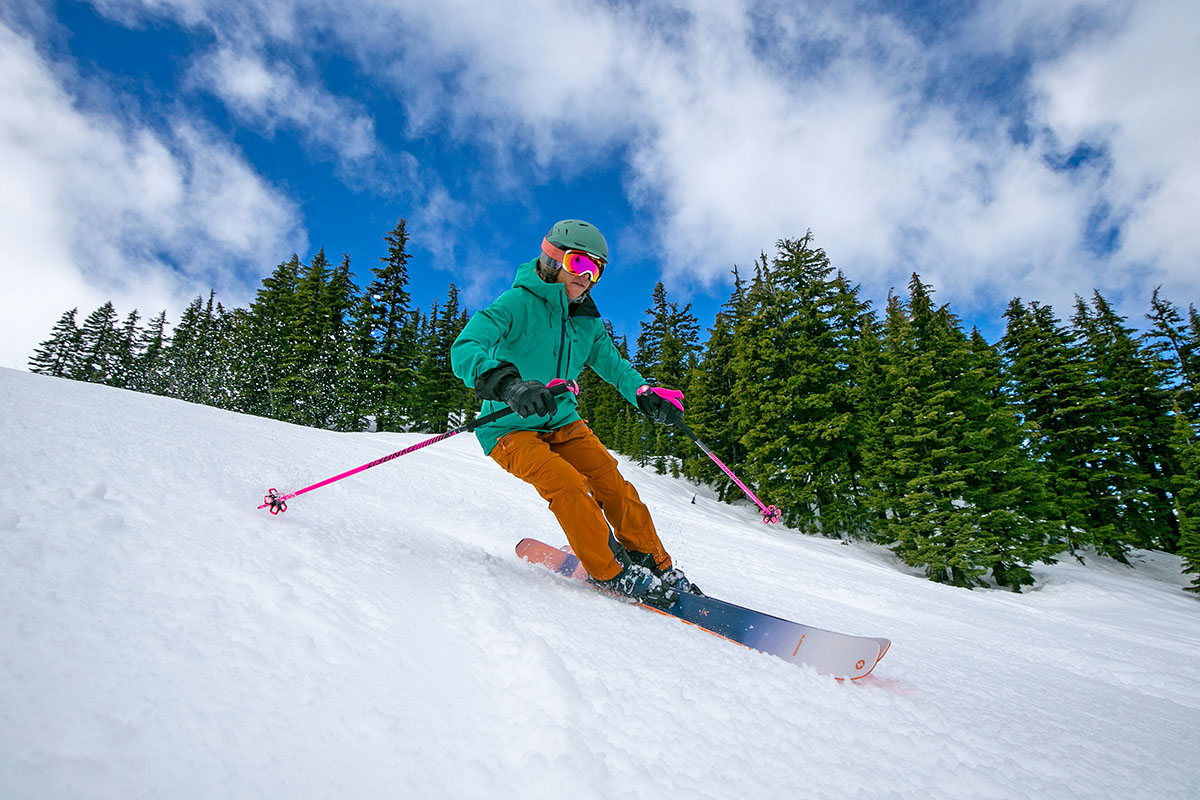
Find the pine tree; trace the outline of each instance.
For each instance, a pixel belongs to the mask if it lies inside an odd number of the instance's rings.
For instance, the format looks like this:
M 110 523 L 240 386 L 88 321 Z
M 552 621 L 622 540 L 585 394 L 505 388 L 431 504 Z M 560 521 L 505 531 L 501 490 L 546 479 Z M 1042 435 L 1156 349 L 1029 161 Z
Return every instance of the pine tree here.
M 669 311 L 665 287 L 661 281 L 656 283 L 652 293 L 651 306 L 645 310 L 647 318 L 639 323 L 640 331 L 635 343 L 636 348 L 632 361 L 633 365 L 652 386 L 660 382 L 656 373 L 662 366 L 662 343 L 666 333 Z M 653 463 L 658 473 L 665 472 L 664 452 L 667 446 L 664 441 L 667 435 L 659 426 L 641 415 L 632 422 L 630 433 L 638 439 L 632 454 L 639 465 L 643 467 Z
M 658 383 L 654 371 L 662 362 L 662 341 L 666 334 L 667 318 L 669 312 L 665 286 L 660 280 L 652 291 L 651 306 L 643 312 L 649 318 L 639 323 L 640 332 L 635 344 L 636 348 L 633 364 L 650 383 Z
M 423 317 L 419 340 L 420 358 L 417 372 L 412 415 L 414 422 L 426 431 L 439 432 L 451 425 L 461 424 L 467 413 L 477 407 L 474 395 L 453 373 L 450 363 L 451 346 L 466 324 L 468 316 L 460 306 L 458 288 L 451 282 L 445 304 L 434 303 L 428 317 Z
M 301 270 L 297 279 L 294 297 L 294 316 L 286 332 L 291 357 L 289 368 L 274 389 L 277 407 L 280 412 L 280 418 L 297 424 L 319 427 L 327 425 L 332 414 L 333 401 L 328 388 L 322 382 L 324 367 L 322 360 L 332 325 L 325 301 L 326 289 L 330 275 L 330 266 L 322 247 Z
M 347 431 L 363 430 L 368 408 L 363 396 L 365 382 L 361 371 L 364 365 L 357 355 L 355 309 L 362 302 L 352 278 L 349 255 L 344 255 L 341 263 L 334 270 L 326 287 L 325 302 L 330 323 L 329 335 L 322 359 L 321 385 L 327 386 L 333 401 L 329 422 L 333 429 Z
M 299 256 L 294 254 L 289 261 L 279 263 L 270 276 L 264 279 L 254 301 L 250 306 L 247 324 L 239 328 L 239 344 L 242 357 L 237 377 L 241 404 L 246 413 L 278 419 L 288 419 L 280 397 L 280 388 L 286 376 L 293 373 L 297 364 L 294 341 L 299 316 L 296 293 L 301 267 Z
M 227 406 L 225 388 L 231 379 L 229 360 L 222 348 L 225 310 L 215 299 L 215 292 L 211 291 L 207 301 L 198 296 L 185 309 L 166 352 L 167 368 L 166 395 L 185 401 L 222 407 Z
M 265 393 L 265 389 L 259 388 L 254 378 L 249 377 L 254 371 L 262 368 L 253 316 L 248 309 L 237 308 L 223 313 L 219 321 L 218 347 L 220 363 L 219 373 L 221 384 L 220 400 L 221 407 L 241 413 L 261 413 L 255 407 L 255 395 Z
M 1098 291 L 1094 293 L 1091 307 L 1078 297 L 1073 323 L 1095 394 L 1087 416 L 1094 433 L 1090 474 L 1093 502 L 1092 519 L 1105 534 L 1095 538 L 1101 551 L 1122 561 L 1129 547 L 1157 547 L 1172 552 L 1178 544 L 1178 530 L 1168 488 L 1174 468 L 1170 445 L 1173 434 L 1168 396 L 1155 361 L 1145 354 L 1130 330 Z
M 910 285 L 910 308 L 893 296 L 889 303 L 885 326 L 884 382 L 889 400 L 879 426 L 883 433 L 884 451 L 875 454 L 874 472 L 883 478 L 873 500 L 881 515 L 878 534 L 908 565 L 923 566 L 931 579 L 960 586 L 974 586 L 986 569 L 978 563 L 982 548 L 973 547 L 974 521 L 959 507 L 969 477 L 966 464 L 956 456 L 957 446 L 963 435 L 965 419 L 954 417 L 958 400 L 952 382 L 954 365 L 948 359 L 957 355 L 959 368 L 966 353 L 955 345 L 953 333 L 932 307 L 927 287 L 914 275 Z
M 597 436 L 610 447 L 620 450 L 619 440 L 622 421 L 632 407 L 619 393 L 615 388 L 603 380 L 591 368 L 586 368 L 579 377 L 580 391 L 578 402 L 578 412 L 588 423 Z M 622 356 L 628 357 L 627 349 L 623 339 L 617 339 L 611 322 L 606 320 L 604 324 L 607 334 L 612 338 Z
M 1032 561 L 1049 559 L 1058 546 L 1051 536 L 1057 526 L 1045 516 L 1051 511 L 1041 474 L 1021 448 L 1026 434 L 1002 398 L 999 356 L 977 334 L 969 339 L 947 307 L 934 308 L 929 290 L 915 274 L 910 283 L 908 308 L 895 297 L 889 301 L 881 366 L 881 386 L 886 392 L 877 450 L 871 454 L 870 466 L 878 481 L 874 497 L 880 535 L 908 565 L 923 566 L 931 579 L 964 587 L 977 586 L 990 570 L 999 584 L 1016 588 L 1033 580 L 1027 568 Z
M 866 526 L 866 512 L 861 503 L 863 431 L 856 394 L 858 366 L 855 360 L 857 338 L 872 321 L 869 304 L 858 299 L 858 289 L 832 268 L 824 251 L 812 246 L 811 231 L 800 239 L 779 241 L 774 259 L 768 264 L 763 256 L 747 296 L 749 301 L 735 331 L 733 416 L 740 427 L 753 481 L 781 508 L 786 522 L 831 536 L 856 535 Z
M 873 501 L 876 495 L 887 496 L 896 494 L 896 487 L 887 483 L 887 476 L 880 472 L 880 461 L 892 454 L 883 421 L 890 419 L 892 385 L 888 359 L 884 344 L 885 321 L 904 312 L 899 300 L 889 293 L 884 322 L 873 317 L 860 331 L 851 356 L 857 368 L 856 381 L 852 392 L 859 422 L 860 453 L 862 475 L 860 481 L 859 500 L 863 510 L 863 528 L 861 535 L 869 539 L 888 542 L 886 533 L 881 533 L 878 528 L 886 523 L 887 506 Z
M 111 300 L 102 305 L 87 317 L 80 331 L 81 343 L 81 356 L 77 363 L 76 371 L 69 377 L 84 381 L 98 383 L 107 383 L 117 371 L 118 349 L 118 333 L 116 327 L 117 314 Z
M 140 316 L 136 309 L 128 314 L 118 333 L 115 350 L 116 355 L 114 372 L 110 384 L 122 388 L 136 389 L 140 384 L 140 379 L 138 375 L 140 337 L 138 327 Z
M 737 379 L 733 364 L 735 354 L 734 333 L 739 323 L 745 301 L 745 287 L 736 267 L 732 270 L 734 285 L 730 297 L 718 312 L 703 349 L 699 364 L 692 374 L 687 391 L 686 419 L 689 426 L 709 447 L 735 463 L 745 462 L 745 452 L 739 441 L 742 432 L 734 425 L 733 402 Z M 715 485 L 720 499 L 727 499 L 731 492 L 740 493 L 729 478 L 699 450 L 693 450 L 684 460 L 684 474 L 693 479 Z
M 651 307 L 646 310 L 647 319 L 641 322 L 634 365 L 650 384 L 675 389 L 684 390 L 698 361 L 700 347 L 698 339 L 699 325 L 688 304 L 681 308 L 678 304 L 668 301 L 664 285 L 659 281 L 653 289 Z M 638 422 L 643 438 L 642 457 L 653 461 L 658 472 L 678 474 L 679 464 L 685 452 L 686 440 L 668 428 L 644 419 Z
M 167 364 L 165 354 L 170 341 L 167 332 L 166 310 L 162 310 L 159 315 L 151 319 L 140 333 L 135 350 L 138 354 L 134 374 L 134 384 L 130 387 L 138 391 L 156 394 L 164 394 L 167 378 Z
M 244 400 L 240 392 L 241 352 L 238 347 L 241 340 L 241 328 L 245 327 L 247 312 L 242 309 L 228 310 L 220 303 L 213 303 L 214 292 L 210 290 L 211 324 L 209 329 L 208 356 L 210 367 L 207 374 L 208 381 L 207 404 L 220 408 L 240 412 L 244 411 Z
M 73 308 L 62 315 L 52 329 L 50 338 L 42 342 L 29 360 L 28 364 L 31 372 L 59 377 L 73 377 L 78 374 L 83 348 L 82 336 L 75 319 L 79 309 Z
M 988 547 L 986 561 L 997 584 L 1015 589 L 1034 582 L 1029 566 L 1036 562 L 1053 563 L 1054 557 L 1064 547 L 1063 526 L 1048 490 L 1048 477 L 1044 467 L 1025 447 L 1031 436 L 1031 429 L 1022 422 L 1005 392 L 1002 359 L 998 349 L 990 346 L 976 329 L 969 338 L 970 359 L 962 380 L 964 410 L 968 425 L 960 448 L 968 463 L 974 460 L 974 470 L 967 483 L 963 500 L 979 513 L 979 540 Z
M 1149 350 L 1164 367 L 1166 383 L 1173 388 L 1173 400 L 1192 421 L 1200 421 L 1200 314 L 1194 305 L 1189 307 L 1189 320 L 1185 322 L 1179 310 L 1173 304 L 1159 297 L 1160 287 L 1155 289 L 1151 299 L 1152 313 L 1146 316 L 1152 323 L 1152 328 L 1147 336 Z
M 351 371 L 357 411 L 367 429 L 376 430 L 376 414 L 381 406 L 381 394 L 376 385 L 376 376 L 380 363 L 377 358 L 378 343 L 373 334 L 372 303 L 370 295 L 365 290 L 358 298 L 349 323 L 349 347 L 352 366 Z
M 387 237 L 388 255 L 379 259 L 384 266 L 371 270 L 375 277 L 364 292 L 369 302 L 360 313 L 360 328 L 367 332 L 358 336 L 360 355 L 367 338 L 375 341 L 374 349 L 363 368 L 368 388 L 368 407 L 373 415 L 378 430 L 403 430 L 409 417 L 416 412 L 415 392 L 418 356 L 417 315 L 409 308 L 410 296 L 407 290 L 409 253 L 406 220 L 401 219 Z
M 443 410 L 439 415 L 444 427 L 448 425 L 456 426 L 464 423 L 469 415 L 479 408 L 473 389 L 467 388 L 453 372 L 450 355 L 453 344 L 469 320 L 469 312 L 461 304 L 459 288 L 450 282 L 444 308 L 442 324 L 438 334 L 438 364 L 440 369 L 437 386 L 441 390 L 434 393 L 443 405 Z
M 352 350 L 352 324 L 349 313 L 359 304 L 357 290 L 353 283 L 348 256 L 334 269 L 321 248 L 298 274 L 290 304 L 291 318 L 284 330 L 287 369 L 273 388 L 274 402 L 281 418 L 308 426 L 358 430 L 364 415 L 356 391 L 355 371 L 358 366 Z
M 1174 480 L 1175 500 L 1179 520 L 1180 538 L 1178 551 L 1183 560 L 1183 573 L 1195 576 L 1190 586 L 1186 587 L 1188 591 L 1200 593 L 1200 433 L 1176 407 L 1174 449 L 1180 467 Z
M 1056 507 L 1052 516 L 1063 521 L 1065 542 L 1073 553 L 1090 544 L 1095 534 L 1090 462 L 1095 434 L 1089 418 L 1089 409 L 1095 405 L 1096 390 L 1089 378 L 1081 351 L 1074 343 L 1072 334 L 1055 318 L 1051 307 L 1034 302 L 1027 306 L 1018 298 L 1011 301 L 1005 313 L 1007 324 L 1001 347 L 1005 360 L 1007 389 L 1023 422 L 1029 426 L 1031 455 L 1045 466 L 1049 483 L 1049 492 Z

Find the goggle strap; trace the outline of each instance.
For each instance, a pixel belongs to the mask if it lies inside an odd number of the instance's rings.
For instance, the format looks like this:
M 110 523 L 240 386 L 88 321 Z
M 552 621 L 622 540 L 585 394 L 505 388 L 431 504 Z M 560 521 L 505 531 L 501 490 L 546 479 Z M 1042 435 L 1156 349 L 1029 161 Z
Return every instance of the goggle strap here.
M 566 251 L 557 247 L 551 243 L 548 239 L 544 238 L 541 247 L 543 253 L 561 264 L 565 260 Z

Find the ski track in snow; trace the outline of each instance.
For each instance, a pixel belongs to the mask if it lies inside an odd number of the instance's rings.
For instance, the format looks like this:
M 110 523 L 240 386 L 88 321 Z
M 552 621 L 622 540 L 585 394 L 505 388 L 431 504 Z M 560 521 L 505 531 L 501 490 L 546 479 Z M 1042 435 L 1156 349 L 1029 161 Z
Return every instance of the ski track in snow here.
M 615 796 L 881 798 L 1200 797 L 1193 747 L 1200 736 L 1200 599 L 1183 592 L 1178 558 L 1147 552 L 1136 571 L 1099 558 L 1036 567 L 1037 587 L 1022 594 L 952 589 L 922 580 L 879 546 L 849 545 L 761 524 L 755 508 L 719 503 L 704 489 L 621 462 L 649 506 L 676 561 L 711 595 L 820 627 L 893 639 L 894 645 L 870 678 L 845 684 L 612 600 L 516 559 L 511 548 L 526 535 L 561 545 L 564 537 L 537 494 L 485 458 L 471 435 L 461 435 L 294 500 L 279 518 L 255 509 L 267 487 L 290 491 L 419 441 L 424 435 L 330 433 L 112 389 L 0 369 L 0 798 L 259 798 L 431 797 L 602 798 Z

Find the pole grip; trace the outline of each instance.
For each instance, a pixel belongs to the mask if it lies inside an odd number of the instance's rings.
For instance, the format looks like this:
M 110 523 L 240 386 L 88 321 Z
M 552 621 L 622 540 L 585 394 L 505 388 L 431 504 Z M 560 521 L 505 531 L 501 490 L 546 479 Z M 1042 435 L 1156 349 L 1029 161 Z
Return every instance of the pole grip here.
M 495 421 L 514 413 L 512 408 L 505 407 L 475 419 L 454 430 L 454 433 L 466 432 Z M 552 395 L 557 396 L 570 392 L 578 397 L 579 391 L 579 384 L 573 380 L 569 381 L 561 379 L 554 379 L 547 385 Z

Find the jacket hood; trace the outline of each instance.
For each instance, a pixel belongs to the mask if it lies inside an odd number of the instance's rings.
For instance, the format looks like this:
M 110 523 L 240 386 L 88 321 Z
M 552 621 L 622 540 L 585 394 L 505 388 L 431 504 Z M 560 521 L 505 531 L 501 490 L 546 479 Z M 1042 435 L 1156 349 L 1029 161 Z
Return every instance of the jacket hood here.
M 570 316 L 600 317 L 599 311 L 591 297 L 590 289 L 577 301 L 572 303 L 568 300 L 564 285 L 557 283 L 547 283 L 537 273 L 537 258 L 519 266 L 512 284 L 513 288 L 527 290 L 540 297 L 552 307 L 561 310 L 565 308 Z

